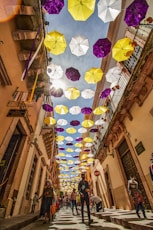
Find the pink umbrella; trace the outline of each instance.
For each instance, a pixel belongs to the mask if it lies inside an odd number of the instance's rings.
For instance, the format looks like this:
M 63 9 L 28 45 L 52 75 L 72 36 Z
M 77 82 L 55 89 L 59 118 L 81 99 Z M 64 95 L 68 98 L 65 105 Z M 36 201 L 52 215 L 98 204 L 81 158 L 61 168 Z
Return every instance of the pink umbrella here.
M 88 114 L 92 113 L 92 108 L 88 107 L 85 107 L 81 109 L 81 112 L 84 114 Z
M 43 6 L 46 11 L 50 14 L 59 14 L 62 9 L 64 6 L 64 0 L 43 0 L 42 3 Z
M 105 90 L 101 92 L 99 97 L 101 98 L 105 98 L 109 96 L 111 91 L 111 89 L 110 88 L 106 88 Z
M 75 126 L 76 126 L 80 125 L 80 121 L 76 120 L 74 120 L 70 122 L 70 125 Z
M 80 78 L 80 74 L 78 70 L 72 67 L 71 67 L 67 69 L 66 70 L 65 74 L 69 80 L 74 81 L 78 81 Z
M 47 104 L 43 104 L 42 106 L 44 110 L 48 112 L 52 112 L 53 111 L 53 107 L 51 105 Z
M 107 39 L 109 38 L 103 38 L 105 39 L 100 39 L 96 41 L 96 42 L 93 46 L 93 53 L 96 57 L 100 58 L 104 57 L 110 52 L 111 48 L 111 42 Z

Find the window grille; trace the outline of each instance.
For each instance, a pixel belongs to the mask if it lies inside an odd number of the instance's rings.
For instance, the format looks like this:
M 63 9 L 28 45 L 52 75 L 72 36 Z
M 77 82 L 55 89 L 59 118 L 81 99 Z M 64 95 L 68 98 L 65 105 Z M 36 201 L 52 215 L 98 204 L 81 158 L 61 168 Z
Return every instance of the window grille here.
M 1 56 L 0 57 L 0 85 L 4 87 L 4 86 L 8 85 L 12 85 L 11 81 L 8 74 L 5 66 Z

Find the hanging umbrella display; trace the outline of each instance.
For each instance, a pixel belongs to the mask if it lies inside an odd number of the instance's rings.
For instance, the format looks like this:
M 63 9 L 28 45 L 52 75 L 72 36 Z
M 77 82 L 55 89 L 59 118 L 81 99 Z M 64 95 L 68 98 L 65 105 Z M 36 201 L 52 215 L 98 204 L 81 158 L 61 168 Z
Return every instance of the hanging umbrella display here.
M 55 119 L 52 117 L 47 117 L 44 119 L 44 123 L 47 125 L 55 125 L 56 123 L 56 119 Z
M 80 95 L 80 92 L 77 88 L 73 87 L 69 87 L 64 93 L 65 97 L 69 99 L 69 100 L 73 100 L 77 99 Z
M 103 75 L 103 73 L 101 69 L 99 68 L 92 68 L 88 70 L 85 74 L 85 81 L 89 84 L 95 84 L 101 80 Z
M 67 114 L 68 113 L 68 109 L 67 106 L 63 105 L 57 105 L 57 107 L 56 105 L 54 109 L 56 113 L 63 115 L 63 114 Z
M 67 120 L 63 119 L 58 119 L 57 122 L 58 125 L 65 126 L 68 124 Z
M 76 126 L 80 125 L 80 121 L 78 120 L 74 120 L 70 122 L 71 127 L 72 126 Z
M 98 39 L 94 45 L 93 46 L 93 54 L 98 58 L 102 58 L 104 57 L 110 52 L 111 48 L 111 43 L 108 38 L 103 38 L 105 39 Z
M 59 79 L 63 77 L 63 72 L 64 74 L 62 67 L 59 65 L 52 63 L 51 64 L 47 66 L 47 72 L 48 76 L 52 79 Z
M 47 103 L 48 104 L 43 104 L 42 107 L 46 112 L 52 112 L 53 111 L 53 107 Z
M 96 115 L 101 115 L 105 113 L 108 109 L 108 107 L 104 106 L 100 106 L 98 107 L 95 109 L 94 109 L 93 113 Z
M 95 123 L 91 120 L 85 120 L 82 122 L 82 126 L 85 128 L 89 128 L 93 126 L 94 124 Z
M 92 108 L 88 107 L 84 107 L 81 109 L 81 113 L 86 114 L 91 114 L 92 112 Z
M 62 88 L 60 88 L 56 89 L 55 87 L 51 87 L 50 91 L 50 95 L 56 97 L 61 97 L 64 93 Z
M 76 133 L 76 129 L 74 128 L 67 128 L 66 131 L 67 133 L 72 134 Z
M 71 15 L 72 16 L 74 20 L 81 21 L 85 21 L 94 13 L 95 5 L 96 0 L 68 0 L 68 10 Z
M 118 62 L 124 61 L 128 59 L 129 59 L 129 58 L 132 54 L 134 51 L 134 47 L 131 39 L 129 38 L 124 38 L 119 40 L 115 43 L 115 44 L 112 49 L 112 55 L 113 59 L 114 59 Z
M 75 36 L 77 37 L 72 37 L 72 38 L 69 45 L 72 55 L 73 54 L 79 57 L 80 56 L 85 55 L 87 52 L 89 48 L 89 44 L 88 39 L 82 36 Z
M 68 136 L 64 138 L 66 139 L 64 140 L 69 141 L 73 141 L 73 138 L 70 136 Z
M 86 137 L 82 140 L 85 142 L 90 143 L 88 142 L 92 143 L 93 141 L 94 140 L 90 137 Z
M 106 23 L 109 22 L 114 21 L 118 15 L 121 11 L 122 0 L 110 0 L 112 1 L 104 0 L 99 0 L 98 5 L 97 3 L 98 11 L 98 16 L 102 21 Z
M 138 26 L 140 23 L 145 17 L 149 6 L 146 0 L 134 0 L 126 9 L 126 11 L 124 19 L 125 23 L 129 26 Z
M 65 130 L 63 128 L 59 127 L 58 127 L 54 129 L 58 132 L 63 132 Z
M 81 112 L 81 108 L 78 106 L 74 106 L 69 109 L 69 113 L 73 114 L 71 115 L 76 115 L 80 113 Z
M 110 88 L 106 88 L 105 90 L 101 92 L 99 97 L 102 99 L 108 97 L 110 95 L 111 91 L 111 89 Z
M 116 66 L 111 68 L 107 71 L 107 72 L 105 76 L 106 77 L 106 81 L 112 83 L 119 80 L 121 76 L 122 71 L 120 67 Z
M 93 128 L 89 130 L 89 132 L 94 133 L 94 132 L 98 132 L 98 129 L 97 128 Z
M 74 81 L 78 81 L 80 78 L 80 74 L 78 70 L 72 67 L 68 68 L 67 67 L 65 74 L 69 80 Z
M 94 97 L 95 93 L 93 90 L 89 89 L 86 89 L 81 92 L 81 96 L 85 99 L 90 99 Z
M 87 129 L 82 127 L 83 128 L 79 128 L 78 131 L 78 133 L 82 133 L 82 134 L 87 132 Z
M 64 0 L 45 0 L 44 3 L 45 4 L 42 4 L 44 9 L 50 14 L 59 14 L 62 9 L 64 5 Z
M 67 45 L 66 42 L 64 35 L 56 31 L 52 31 L 52 32 L 47 33 L 44 40 L 44 44 L 48 51 L 53 54 L 56 55 L 58 55 L 64 53 L 65 50 Z
M 75 140 L 78 142 L 82 141 L 84 139 L 81 137 L 77 137 Z

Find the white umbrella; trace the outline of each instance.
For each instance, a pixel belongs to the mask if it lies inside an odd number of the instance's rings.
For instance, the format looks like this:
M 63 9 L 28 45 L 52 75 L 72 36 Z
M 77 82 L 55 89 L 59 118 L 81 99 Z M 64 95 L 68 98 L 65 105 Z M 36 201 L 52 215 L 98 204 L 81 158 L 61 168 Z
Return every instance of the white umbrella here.
M 72 55 L 73 54 L 77 56 L 81 56 L 86 54 L 86 53 L 89 48 L 89 43 L 87 38 L 83 36 L 75 36 L 77 37 L 72 37 L 72 38 L 69 45 Z
M 71 136 L 69 136 L 65 137 L 66 142 L 67 141 L 71 141 L 69 142 L 73 141 L 73 138 Z
M 87 131 L 87 129 L 85 128 L 79 128 L 78 131 L 78 133 L 86 133 Z
M 114 21 L 118 15 L 121 11 L 121 8 L 122 0 L 99 0 L 98 5 L 97 3 L 98 11 L 98 17 L 106 23 L 107 22 Z
M 47 72 L 48 76 L 52 79 L 57 79 L 55 80 L 62 78 L 63 76 L 63 72 L 64 74 L 62 67 L 59 65 L 51 63 L 51 64 L 47 66 Z
M 70 108 L 69 111 L 72 115 L 76 115 L 80 113 L 81 113 L 81 108 L 78 106 L 74 106 Z
M 85 99 L 90 99 L 94 97 L 95 93 L 93 90 L 89 89 L 86 89 L 81 92 L 81 96 Z
M 101 125 L 106 123 L 102 120 L 100 119 L 96 121 L 95 120 L 95 125 L 98 125 L 96 126 Z
M 64 126 L 68 124 L 67 120 L 63 119 L 58 119 L 57 122 L 58 125 Z
M 107 71 L 106 76 L 106 81 L 112 83 L 118 81 L 121 76 L 122 70 L 117 66 L 116 66 L 112 68 Z

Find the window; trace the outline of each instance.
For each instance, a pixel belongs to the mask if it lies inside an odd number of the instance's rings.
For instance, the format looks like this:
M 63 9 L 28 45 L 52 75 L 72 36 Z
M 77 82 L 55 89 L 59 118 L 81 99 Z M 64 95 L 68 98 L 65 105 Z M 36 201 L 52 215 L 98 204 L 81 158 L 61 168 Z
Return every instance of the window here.
M 12 85 L 11 81 L 8 74 L 3 61 L 0 55 L 0 84 L 1 86 Z

